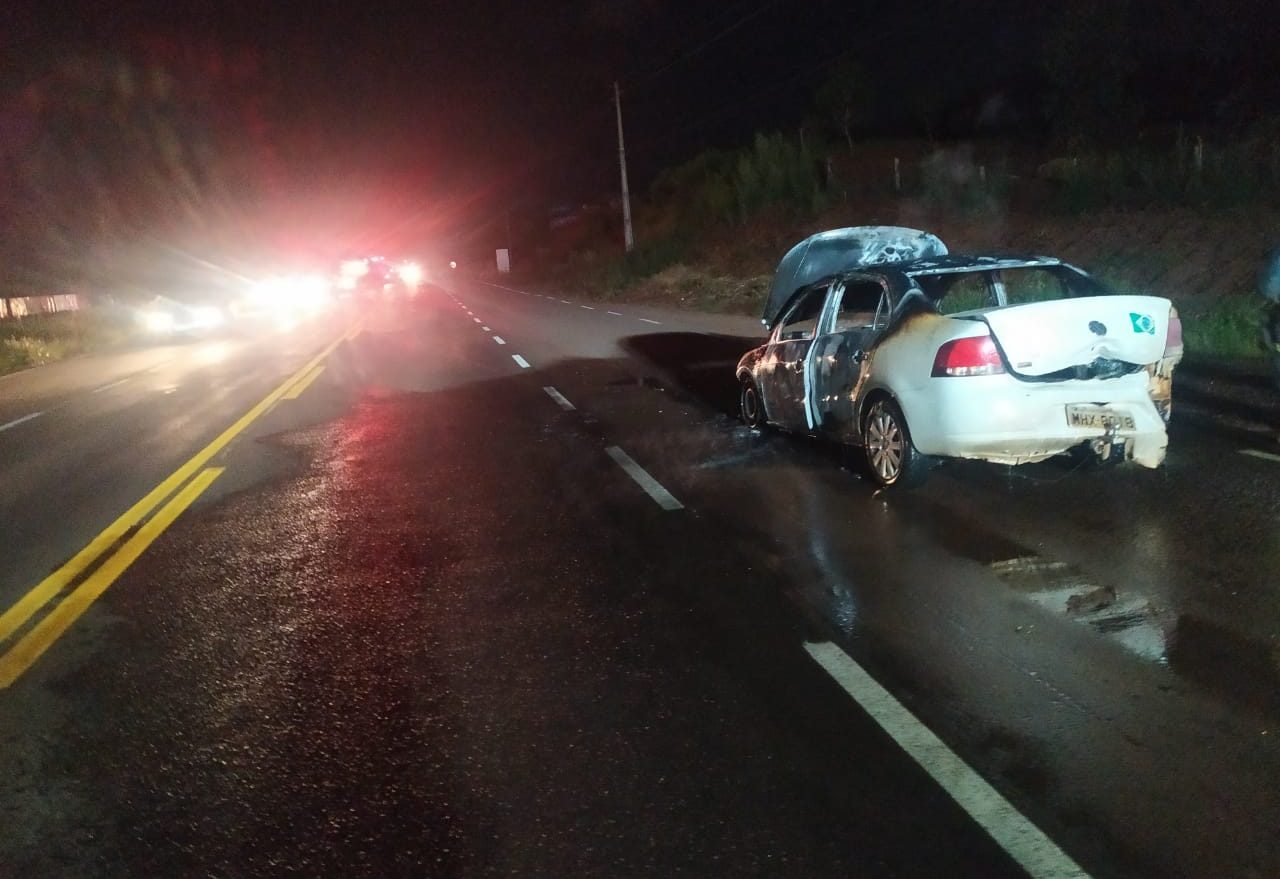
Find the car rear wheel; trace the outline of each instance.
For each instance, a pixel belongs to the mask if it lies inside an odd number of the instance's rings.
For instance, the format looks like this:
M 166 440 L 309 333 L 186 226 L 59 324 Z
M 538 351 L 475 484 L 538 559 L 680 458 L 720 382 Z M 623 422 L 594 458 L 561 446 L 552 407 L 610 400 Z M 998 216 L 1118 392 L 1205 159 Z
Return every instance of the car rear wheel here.
M 753 429 L 760 429 L 765 426 L 766 420 L 760 394 L 755 382 L 750 376 L 743 376 L 740 382 L 740 415 L 745 425 Z
M 923 482 L 928 470 L 928 461 L 914 448 L 906 423 L 898 406 L 891 399 L 881 398 L 873 403 L 863 422 L 862 438 L 866 461 L 871 478 L 882 487 L 896 486 L 911 487 Z

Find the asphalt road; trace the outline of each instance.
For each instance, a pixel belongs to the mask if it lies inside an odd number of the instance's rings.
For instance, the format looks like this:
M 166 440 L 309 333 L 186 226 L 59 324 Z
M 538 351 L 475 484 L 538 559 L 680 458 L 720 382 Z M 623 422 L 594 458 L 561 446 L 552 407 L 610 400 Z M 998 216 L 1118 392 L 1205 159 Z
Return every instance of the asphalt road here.
M 0 380 L 0 510 L 5 552 L 0 584 L 0 875 L 322 875 L 1270 876 L 1280 874 L 1280 603 L 1274 572 L 1280 559 L 1280 451 L 1176 418 L 1164 470 L 1074 471 L 1056 462 L 1019 468 L 950 464 L 913 494 L 876 493 L 835 449 L 801 438 L 748 432 L 736 422 L 732 366 L 758 329 L 754 321 L 541 296 L 463 281 L 411 305 L 340 315 L 282 337 L 200 342 L 64 364 Z

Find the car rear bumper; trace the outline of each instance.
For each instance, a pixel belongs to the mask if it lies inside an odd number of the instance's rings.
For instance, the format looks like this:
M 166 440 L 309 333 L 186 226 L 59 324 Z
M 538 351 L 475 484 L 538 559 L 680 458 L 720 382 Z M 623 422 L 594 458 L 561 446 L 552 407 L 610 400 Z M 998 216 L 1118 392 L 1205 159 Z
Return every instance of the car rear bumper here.
M 1144 466 L 1157 467 L 1163 462 L 1167 446 L 1166 427 L 1148 393 L 1149 376 L 1145 371 L 1114 379 L 1035 383 L 1019 381 L 1007 375 L 935 378 L 917 392 L 901 400 L 916 449 L 928 455 L 980 459 L 1008 465 L 1043 460 L 1095 439 L 1125 443 L 1127 457 Z M 1133 429 L 1074 426 L 1068 423 L 1067 406 L 1080 404 L 1101 406 L 1118 416 L 1127 416 L 1133 420 Z

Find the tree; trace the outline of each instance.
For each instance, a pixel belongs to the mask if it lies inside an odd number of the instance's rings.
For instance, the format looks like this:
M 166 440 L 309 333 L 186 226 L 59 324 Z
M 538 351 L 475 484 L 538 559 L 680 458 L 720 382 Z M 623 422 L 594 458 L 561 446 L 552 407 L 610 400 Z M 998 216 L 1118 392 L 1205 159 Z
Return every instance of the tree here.
M 851 155 L 853 151 L 852 128 L 865 121 L 871 105 L 873 94 L 866 78 L 861 69 L 852 60 L 844 60 L 834 69 L 832 74 L 816 93 L 815 102 L 822 116 L 833 129 L 843 135 Z

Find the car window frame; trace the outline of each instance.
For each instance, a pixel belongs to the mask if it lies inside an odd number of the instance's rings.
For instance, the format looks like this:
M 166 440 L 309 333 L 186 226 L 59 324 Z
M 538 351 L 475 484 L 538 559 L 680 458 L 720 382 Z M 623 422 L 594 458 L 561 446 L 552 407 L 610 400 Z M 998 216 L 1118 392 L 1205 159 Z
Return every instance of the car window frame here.
M 794 297 L 794 301 L 788 307 L 774 329 L 770 344 L 779 344 L 789 342 L 812 341 L 821 335 L 830 292 L 834 282 L 812 286 L 802 293 Z M 812 334 L 804 338 L 783 339 L 782 334 L 792 316 L 809 297 L 821 295 L 822 303 L 817 322 L 814 326 Z
M 893 310 L 890 288 L 885 278 L 875 275 L 850 275 L 841 282 L 838 295 L 833 296 L 824 334 L 830 334 L 848 332 L 878 332 L 887 327 Z M 845 329 L 836 330 L 836 320 L 843 302 L 844 294 L 850 283 L 875 283 L 880 289 L 881 295 L 870 327 L 852 327 Z

